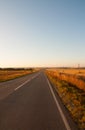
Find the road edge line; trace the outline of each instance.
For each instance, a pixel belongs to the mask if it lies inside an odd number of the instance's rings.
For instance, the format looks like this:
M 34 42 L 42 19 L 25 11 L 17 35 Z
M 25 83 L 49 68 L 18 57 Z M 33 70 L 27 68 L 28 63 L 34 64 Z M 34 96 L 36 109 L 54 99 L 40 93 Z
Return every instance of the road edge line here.
M 71 129 L 67 120 L 59 104 L 58 100 L 57 100 L 51 85 L 47 77 L 46 76 L 47 82 L 48 84 L 53 97 L 59 111 L 65 126 L 67 130 L 71 130 Z

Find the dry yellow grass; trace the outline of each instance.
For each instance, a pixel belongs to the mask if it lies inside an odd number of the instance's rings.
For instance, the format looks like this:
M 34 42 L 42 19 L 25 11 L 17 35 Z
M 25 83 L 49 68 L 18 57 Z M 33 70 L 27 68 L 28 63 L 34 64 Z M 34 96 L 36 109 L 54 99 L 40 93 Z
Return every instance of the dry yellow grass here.
M 58 70 L 51 69 L 50 71 L 50 69 L 46 71 L 46 73 L 48 77 L 52 82 L 54 85 L 55 83 L 55 89 L 56 89 L 64 104 L 67 108 L 72 116 L 72 117 L 77 124 L 80 129 L 85 129 L 85 91 L 84 91 L 79 88 L 82 88 L 74 85 L 74 84 L 79 81 L 78 80 L 78 78 L 76 81 L 76 77 L 74 78 L 72 73 L 71 78 L 68 77 L 70 76 L 66 77 L 67 74 L 62 74 L 62 69 L 58 71 Z M 73 80 L 72 78 L 73 76 Z M 69 71 L 70 73 L 70 70 Z M 84 83 L 85 85 L 85 82 Z M 81 87 L 81 84 L 80 85 Z
M 32 73 L 32 71 L 30 70 L 0 70 L 0 82 L 5 81 L 16 78 L 22 76 Z
M 57 78 L 59 78 L 61 80 L 67 81 L 68 82 L 83 90 L 85 91 L 85 69 L 79 69 L 81 70 L 77 69 L 51 69 L 50 72 L 51 70 L 54 76 L 57 76 Z
M 57 70 L 59 72 L 69 74 L 76 75 L 80 75 L 85 76 L 85 69 L 77 69 L 73 68 L 75 69 L 71 68 L 73 69 L 51 69 L 53 70 Z

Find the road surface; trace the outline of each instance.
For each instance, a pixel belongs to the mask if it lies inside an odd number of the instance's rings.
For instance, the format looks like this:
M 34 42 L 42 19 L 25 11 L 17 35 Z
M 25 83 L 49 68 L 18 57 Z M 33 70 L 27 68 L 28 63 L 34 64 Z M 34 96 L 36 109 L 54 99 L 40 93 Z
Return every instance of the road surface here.
M 45 72 L 39 72 L 34 74 L 33 74 L 16 79 L 2 83 L 0 83 L 0 130 L 78 130 L 75 125 L 71 118 L 70 118 L 68 113 L 64 107 L 60 99 L 57 94 L 58 93 L 55 94 L 49 81 L 44 73 Z

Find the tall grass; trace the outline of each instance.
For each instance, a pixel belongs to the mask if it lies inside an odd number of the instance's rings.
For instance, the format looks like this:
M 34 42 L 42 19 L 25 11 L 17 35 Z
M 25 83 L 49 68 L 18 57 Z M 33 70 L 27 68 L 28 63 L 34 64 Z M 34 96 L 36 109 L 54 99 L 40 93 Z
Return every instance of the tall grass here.
M 84 91 L 85 89 L 81 89 L 81 85 L 80 87 L 78 86 L 82 84 L 76 84 L 77 82 L 81 82 L 80 80 L 78 81 L 78 78 L 76 81 L 76 77 L 72 77 L 72 75 L 69 77 L 68 75 L 60 74 L 55 70 L 47 70 L 46 73 L 48 77 L 56 87 L 55 89 L 56 89 L 64 104 L 66 106 L 70 113 L 72 117 L 80 129 L 85 129 L 85 91 Z
M 12 79 L 22 76 L 32 73 L 32 71 L 30 70 L 0 70 L 0 82 L 6 81 Z
M 85 77 L 84 76 L 80 76 L 77 74 L 72 74 L 70 69 L 69 72 L 69 73 L 64 72 L 55 70 L 52 70 L 53 75 L 52 73 L 53 76 L 58 78 L 59 80 L 63 80 L 68 82 L 72 84 L 80 89 L 84 90 L 85 92 L 85 83 L 84 79 Z M 77 71 L 78 71 L 78 70 L 77 69 Z

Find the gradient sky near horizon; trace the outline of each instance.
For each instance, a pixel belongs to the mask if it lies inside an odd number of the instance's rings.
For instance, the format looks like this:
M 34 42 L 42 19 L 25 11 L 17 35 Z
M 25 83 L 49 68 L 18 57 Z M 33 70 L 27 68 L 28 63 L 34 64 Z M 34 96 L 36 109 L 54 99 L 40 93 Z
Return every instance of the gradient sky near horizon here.
M 31 67 L 42 66 L 40 67 L 49 66 L 77 66 L 79 63 L 81 66 L 85 66 L 85 0 L 0 0 L 0 67 L 28 67 L 33 66 Z

